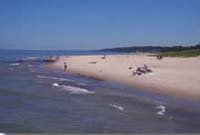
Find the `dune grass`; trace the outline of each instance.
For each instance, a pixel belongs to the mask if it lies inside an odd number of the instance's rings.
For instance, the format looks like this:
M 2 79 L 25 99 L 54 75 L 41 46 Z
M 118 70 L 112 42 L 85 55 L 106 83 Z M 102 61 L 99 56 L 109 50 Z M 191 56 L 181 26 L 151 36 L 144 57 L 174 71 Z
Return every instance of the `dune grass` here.
M 163 56 L 164 57 L 195 57 L 200 56 L 200 49 L 193 49 L 191 50 L 177 51 L 172 51 L 162 52 L 161 51 L 159 55 Z

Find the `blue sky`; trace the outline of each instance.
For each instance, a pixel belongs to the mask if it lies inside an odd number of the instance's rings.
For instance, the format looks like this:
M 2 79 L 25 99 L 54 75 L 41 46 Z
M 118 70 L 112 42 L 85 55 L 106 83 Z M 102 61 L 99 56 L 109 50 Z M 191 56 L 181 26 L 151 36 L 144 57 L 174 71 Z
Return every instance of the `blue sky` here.
M 191 45 L 200 42 L 200 0 L 0 0 L 0 48 L 17 49 L 61 49 L 68 50 L 77 49 L 81 50 L 105 48 L 124 46 L 147 45 Z

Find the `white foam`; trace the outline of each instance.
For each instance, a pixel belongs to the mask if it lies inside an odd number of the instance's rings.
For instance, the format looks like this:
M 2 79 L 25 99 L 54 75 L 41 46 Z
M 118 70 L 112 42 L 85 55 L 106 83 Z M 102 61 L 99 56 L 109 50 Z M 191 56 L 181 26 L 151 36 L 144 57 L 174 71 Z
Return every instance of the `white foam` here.
M 59 84 L 57 83 L 53 83 L 52 86 L 57 87 L 59 87 Z
M 59 87 L 59 88 L 69 92 L 73 94 L 93 94 L 96 92 L 90 91 L 88 90 L 83 88 L 72 86 L 65 85 L 61 85 L 55 82 L 51 85 L 54 87 Z
M 74 81 L 69 79 L 56 77 L 48 76 L 37 75 L 38 78 L 45 79 L 50 79 L 54 80 L 65 81 L 72 82 Z
M 159 111 L 158 110 L 157 115 L 161 115 L 161 116 L 165 115 L 165 113 L 161 111 Z
M 19 66 L 21 64 L 19 63 L 11 63 L 10 66 Z
M 71 86 L 61 85 L 61 88 L 73 94 L 93 94 L 96 92 L 90 91 L 88 90 L 83 88 Z
M 157 113 L 157 115 L 165 115 L 166 109 L 167 108 L 163 105 L 159 105 L 155 107 L 158 109 L 159 109 Z
M 124 111 L 124 108 L 120 106 L 112 104 L 108 104 L 111 106 L 121 111 Z
M 165 110 L 167 108 L 163 105 L 159 105 L 155 107 L 158 109 Z
M 0 133 L 0 135 L 7 135 L 4 133 Z

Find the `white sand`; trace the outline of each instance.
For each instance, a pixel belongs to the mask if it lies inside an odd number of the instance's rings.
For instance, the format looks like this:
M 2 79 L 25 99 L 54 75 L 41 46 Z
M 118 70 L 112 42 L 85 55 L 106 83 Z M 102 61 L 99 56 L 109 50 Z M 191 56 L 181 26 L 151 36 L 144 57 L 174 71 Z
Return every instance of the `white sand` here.
M 63 69 L 64 65 L 63 63 L 66 62 L 68 67 L 67 72 L 75 73 L 101 79 L 108 81 L 111 81 L 120 83 L 150 91 L 160 93 L 181 97 L 185 98 L 200 99 L 200 57 L 188 58 L 165 58 L 160 61 L 153 57 L 148 56 L 144 55 L 110 55 L 105 58 L 107 59 L 101 59 L 102 56 L 79 56 L 61 57 L 59 61 L 53 64 L 55 66 Z M 132 71 L 136 69 L 139 66 L 143 66 L 145 64 L 154 71 L 153 72 L 139 76 L 132 76 Z M 130 65 L 133 69 L 129 69 Z M 98 62 L 95 64 L 93 63 Z

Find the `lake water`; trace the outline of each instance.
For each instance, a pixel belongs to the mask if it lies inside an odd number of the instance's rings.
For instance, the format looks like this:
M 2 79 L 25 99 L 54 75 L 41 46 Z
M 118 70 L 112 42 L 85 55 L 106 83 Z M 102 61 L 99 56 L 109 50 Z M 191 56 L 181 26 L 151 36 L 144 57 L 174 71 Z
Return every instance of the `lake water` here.
M 122 85 L 93 79 L 81 76 L 64 73 L 63 71 L 56 69 L 47 69 L 41 59 L 46 56 L 59 55 L 76 55 L 99 54 L 105 54 L 102 52 L 60 51 L 26 51 L 14 50 L 10 51 L 6 50 L 1 50 L 0 53 L 0 133 L 200 133 L 200 102 L 185 100 L 167 96 L 149 93 L 145 92 L 145 91 L 127 87 Z M 25 61 L 17 61 L 22 58 Z

